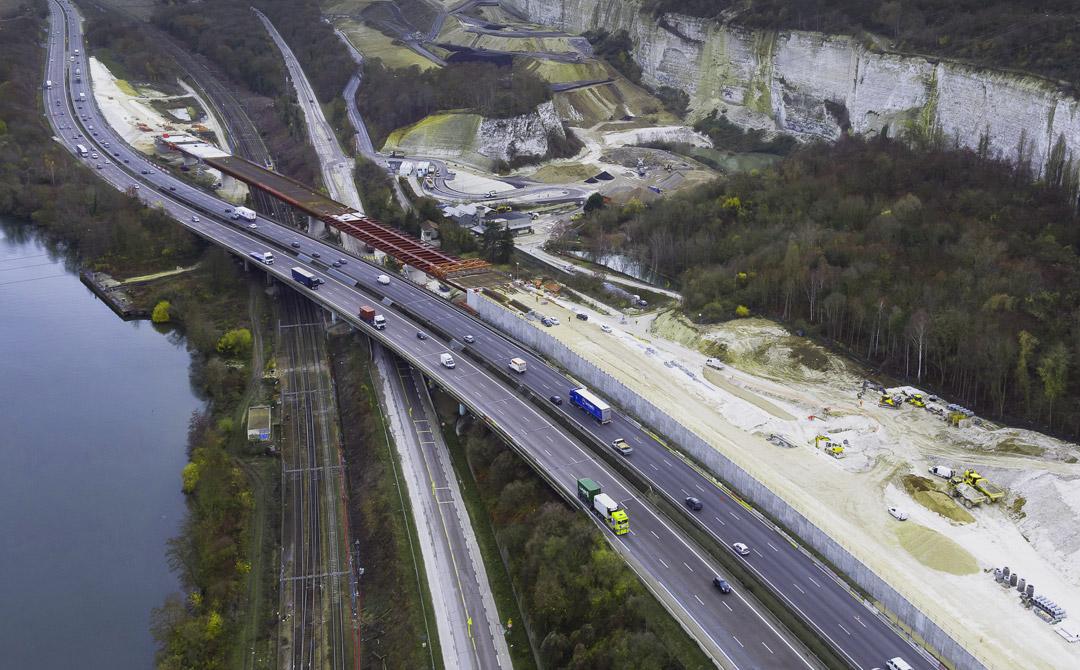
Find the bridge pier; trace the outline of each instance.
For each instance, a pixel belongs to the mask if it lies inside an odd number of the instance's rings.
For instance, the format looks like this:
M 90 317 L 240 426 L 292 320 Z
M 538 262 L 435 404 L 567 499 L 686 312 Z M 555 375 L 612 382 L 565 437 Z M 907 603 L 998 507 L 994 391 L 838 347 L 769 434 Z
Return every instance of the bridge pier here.
M 308 217 L 308 234 L 317 239 L 320 239 L 325 236 L 326 230 L 326 224 L 322 221 L 310 215 Z

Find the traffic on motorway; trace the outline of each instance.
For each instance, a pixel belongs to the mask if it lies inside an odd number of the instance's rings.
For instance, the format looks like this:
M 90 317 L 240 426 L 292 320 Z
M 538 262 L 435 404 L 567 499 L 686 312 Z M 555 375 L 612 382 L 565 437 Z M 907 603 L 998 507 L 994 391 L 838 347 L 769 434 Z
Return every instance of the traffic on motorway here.
M 606 465 L 549 418 L 553 412 L 576 424 L 603 449 L 619 437 L 634 447 L 626 461 L 640 476 L 681 506 L 689 496 L 700 501 L 701 509 L 684 511 L 723 547 L 744 544 L 749 551 L 735 555 L 827 640 L 853 668 L 881 668 L 888 659 L 900 656 L 919 669 L 937 667 L 797 546 L 619 412 L 612 412 L 610 423 L 599 423 L 570 403 L 556 405 L 545 399 L 567 396 L 576 385 L 538 357 L 426 289 L 396 276 L 388 283 L 378 282 L 385 270 L 259 215 L 252 221 L 232 219 L 231 205 L 172 176 L 128 147 L 107 125 L 91 95 L 78 16 L 68 4 L 54 0 L 46 79 L 54 84 L 45 90 L 45 102 L 58 139 L 74 153 L 78 144 L 94 148 L 100 159 L 85 159 L 105 180 L 151 204 L 159 204 L 191 230 L 245 258 L 252 253 L 275 253 L 278 263 L 260 267 L 337 313 L 360 325 L 359 310 L 362 305 L 383 305 L 387 328 L 378 331 L 364 324 L 365 331 L 417 365 L 517 444 L 551 481 L 575 498 L 578 478 L 591 478 L 630 513 L 630 532 L 615 541 L 671 606 L 682 611 L 685 622 L 733 667 L 817 667 L 818 663 L 736 588 L 725 594 L 712 583 L 721 574 L 716 565 L 648 505 Z M 535 405 L 488 368 L 505 369 L 515 357 L 527 362 L 527 372 L 513 380 L 544 401 Z M 291 267 L 299 267 L 322 280 L 308 289 L 292 279 Z M 439 362 L 443 354 L 460 352 L 452 369 Z M 81 83 L 69 76 L 75 63 L 87 74 Z M 420 340 L 419 331 L 432 336 Z

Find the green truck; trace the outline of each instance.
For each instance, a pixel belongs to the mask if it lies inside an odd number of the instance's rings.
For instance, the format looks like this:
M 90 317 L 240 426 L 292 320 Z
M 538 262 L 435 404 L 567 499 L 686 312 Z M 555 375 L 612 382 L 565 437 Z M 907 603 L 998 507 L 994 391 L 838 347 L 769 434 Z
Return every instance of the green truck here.
M 594 480 L 587 478 L 579 478 L 577 482 L 577 492 L 579 498 L 585 506 L 602 519 L 609 528 L 617 535 L 622 535 L 629 532 L 629 520 L 627 511 L 606 494 L 601 492 L 601 488 Z

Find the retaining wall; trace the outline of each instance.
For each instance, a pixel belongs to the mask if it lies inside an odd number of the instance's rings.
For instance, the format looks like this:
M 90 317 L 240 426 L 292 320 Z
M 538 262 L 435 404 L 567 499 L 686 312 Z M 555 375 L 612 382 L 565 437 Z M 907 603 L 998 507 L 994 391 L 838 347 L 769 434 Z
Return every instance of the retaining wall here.
M 702 438 L 610 375 L 528 321 L 475 291 L 469 290 L 467 303 L 485 322 L 561 366 L 581 382 L 627 411 L 638 420 L 661 434 L 760 510 L 776 520 L 806 545 L 823 557 L 878 602 L 893 617 L 959 670 L 986 670 L 985 666 L 938 625 L 846 549 L 759 481 L 710 445 Z

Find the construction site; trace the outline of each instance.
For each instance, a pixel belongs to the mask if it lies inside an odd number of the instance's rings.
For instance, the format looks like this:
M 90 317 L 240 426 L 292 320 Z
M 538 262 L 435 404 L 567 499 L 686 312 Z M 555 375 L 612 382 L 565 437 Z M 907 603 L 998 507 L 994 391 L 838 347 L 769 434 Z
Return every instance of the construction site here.
M 862 368 L 767 320 L 750 318 L 707 327 L 697 327 L 676 311 L 618 310 L 551 282 L 518 283 L 511 297 L 534 310 L 523 316 L 674 417 L 777 492 L 966 644 L 988 646 L 1008 667 L 1057 668 L 1080 666 L 1080 644 L 1067 612 L 1080 612 L 1080 447 L 1031 431 L 1003 426 L 917 388 L 872 380 Z M 1027 639 L 1031 646 L 1007 642 Z

